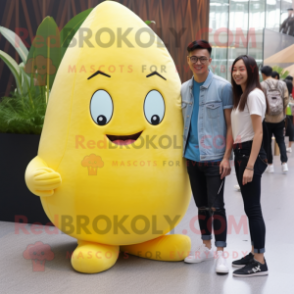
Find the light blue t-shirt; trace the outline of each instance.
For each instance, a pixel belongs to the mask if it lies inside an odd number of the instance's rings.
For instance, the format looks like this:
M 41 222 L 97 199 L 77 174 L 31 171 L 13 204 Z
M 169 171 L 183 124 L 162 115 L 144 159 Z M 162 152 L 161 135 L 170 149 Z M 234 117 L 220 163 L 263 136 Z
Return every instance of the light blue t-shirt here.
M 193 81 L 193 94 L 194 100 L 193 111 L 191 119 L 191 123 L 189 133 L 189 138 L 187 146 L 185 153 L 185 158 L 193 161 L 200 162 L 199 140 L 198 135 L 198 121 L 199 109 L 199 105 L 200 87 L 205 83 L 197 83 L 194 78 Z

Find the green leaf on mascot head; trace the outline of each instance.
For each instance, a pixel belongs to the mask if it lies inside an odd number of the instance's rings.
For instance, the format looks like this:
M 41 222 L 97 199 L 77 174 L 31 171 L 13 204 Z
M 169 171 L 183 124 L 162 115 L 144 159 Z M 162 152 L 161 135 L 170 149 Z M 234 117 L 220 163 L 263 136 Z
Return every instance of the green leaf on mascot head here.
M 39 86 L 43 86 L 47 85 L 49 89 L 51 89 L 61 60 L 60 33 L 58 27 L 56 23 L 52 17 L 46 16 L 38 28 L 37 32 L 29 53 L 25 68 L 26 73 L 32 75 L 36 80 Z
M 61 59 L 62 59 L 66 51 L 74 36 L 84 21 L 93 9 L 91 8 L 90 8 L 78 14 L 69 21 L 63 28 L 60 33 L 61 47 Z
M 11 44 L 18 53 L 21 58 L 23 62 L 26 62 L 29 52 L 28 50 L 18 35 L 17 35 L 12 31 L 9 29 L 2 26 L 0 26 L 0 32 Z
M 157 23 L 153 20 L 147 20 L 144 22 L 148 25 L 153 24 L 151 23 L 155 24 Z

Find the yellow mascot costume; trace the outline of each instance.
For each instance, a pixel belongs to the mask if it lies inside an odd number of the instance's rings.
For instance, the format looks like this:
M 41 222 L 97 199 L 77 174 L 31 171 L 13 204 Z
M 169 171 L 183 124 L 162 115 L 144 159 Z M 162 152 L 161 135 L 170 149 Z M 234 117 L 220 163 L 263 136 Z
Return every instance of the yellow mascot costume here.
M 179 261 L 188 256 L 191 245 L 190 238 L 184 235 L 168 234 L 180 221 L 187 209 L 191 195 L 184 159 L 182 157 L 182 141 L 183 121 L 181 112 L 180 81 L 173 60 L 161 40 L 138 16 L 122 5 L 111 1 L 107 1 L 95 7 L 74 37 L 71 47 L 67 50 L 57 73 L 49 100 L 44 126 L 37 156 L 29 163 L 25 175 L 25 180 L 30 191 L 40 197 L 44 210 L 54 225 L 62 231 L 78 240 L 78 244 L 70 259 L 74 270 L 84 273 L 97 273 L 108 269 L 114 265 L 121 251 L 145 258 L 166 261 Z

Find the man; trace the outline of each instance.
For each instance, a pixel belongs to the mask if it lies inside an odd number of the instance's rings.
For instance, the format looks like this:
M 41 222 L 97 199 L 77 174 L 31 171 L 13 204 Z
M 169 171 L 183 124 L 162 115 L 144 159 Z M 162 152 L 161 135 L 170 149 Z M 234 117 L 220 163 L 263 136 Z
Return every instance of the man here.
M 227 135 L 231 133 L 231 122 L 230 118 L 233 101 L 232 87 L 227 81 L 213 74 L 208 68 L 212 60 L 211 55 L 212 48 L 208 42 L 200 39 L 189 44 L 187 48 L 188 53 L 187 62 L 194 76 L 182 85 L 181 91 L 182 99 L 182 107 L 184 122 L 184 148 L 183 155 L 187 160 L 187 169 L 194 198 L 198 211 L 199 226 L 200 226 L 203 243 L 198 250 L 191 252 L 190 256 L 185 259 L 186 263 L 197 263 L 214 258 L 214 254 L 211 244 L 211 229 L 213 224 L 215 236 L 215 245 L 217 248 L 216 272 L 220 274 L 227 274 L 229 270 L 223 254 L 224 247 L 226 247 L 227 224 L 223 198 L 225 177 L 230 174 L 231 169 L 229 160 L 232 148 L 232 138 Z
M 294 17 L 293 8 L 289 8 L 288 11 L 288 17 L 282 24 L 280 28 L 280 32 L 284 34 L 288 34 L 289 35 L 294 36 Z
M 285 82 L 276 80 L 272 78 L 272 68 L 268 66 L 264 66 L 261 70 L 263 81 L 261 85 L 267 96 L 269 104 L 269 114 L 266 114 L 265 120 L 269 134 L 268 138 L 268 142 L 266 150 L 268 158 L 268 163 L 269 165 L 267 171 L 270 173 L 274 173 L 273 159 L 271 146 L 271 142 L 272 134 L 274 134 L 277 143 L 279 147 L 280 151 L 282 166 L 282 171 L 285 175 L 288 171 L 287 161 L 288 161 L 284 139 L 285 115 L 285 110 L 288 104 L 289 100 L 289 96 L 287 87 Z

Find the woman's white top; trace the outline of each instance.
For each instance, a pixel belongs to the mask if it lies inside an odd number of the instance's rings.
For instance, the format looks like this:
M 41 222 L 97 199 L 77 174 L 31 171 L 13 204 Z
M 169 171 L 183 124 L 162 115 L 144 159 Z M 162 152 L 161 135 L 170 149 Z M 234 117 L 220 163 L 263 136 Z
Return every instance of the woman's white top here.
M 232 110 L 231 115 L 232 132 L 233 134 L 234 144 L 253 140 L 254 136 L 254 132 L 251 119 L 251 115 L 257 115 L 261 116 L 263 122 L 265 117 L 266 109 L 266 98 L 263 92 L 259 89 L 255 89 L 249 93 L 247 100 L 247 106 L 246 104 L 243 112 L 239 111 L 239 106 L 235 109 Z

